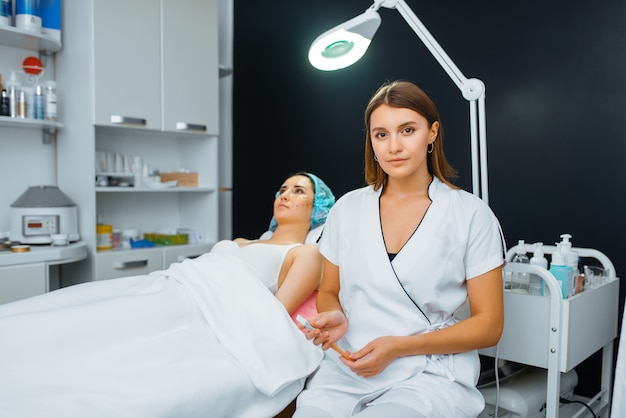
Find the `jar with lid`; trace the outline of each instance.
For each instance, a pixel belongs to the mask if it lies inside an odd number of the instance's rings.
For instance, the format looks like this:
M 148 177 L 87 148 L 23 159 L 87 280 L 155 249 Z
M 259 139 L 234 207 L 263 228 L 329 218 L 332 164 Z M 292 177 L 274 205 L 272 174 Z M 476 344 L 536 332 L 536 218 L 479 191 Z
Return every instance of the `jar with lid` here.
M 112 225 L 102 224 L 96 224 L 96 247 L 97 251 L 104 251 L 113 249 L 113 230 Z

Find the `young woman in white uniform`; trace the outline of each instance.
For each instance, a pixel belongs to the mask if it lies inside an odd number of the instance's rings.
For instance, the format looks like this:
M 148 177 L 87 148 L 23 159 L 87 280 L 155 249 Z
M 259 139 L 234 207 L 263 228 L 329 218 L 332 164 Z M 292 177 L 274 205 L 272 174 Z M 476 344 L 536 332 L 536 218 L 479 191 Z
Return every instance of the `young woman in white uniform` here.
M 449 179 L 455 176 L 443 153 L 441 128 L 436 107 L 421 89 L 409 82 L 392 82 L 381 87 L 372 98 L 365 112 L 366 138 L 365 154 L 366 180 L 369 186 L 347 193 L 338 201 L 329 214 L 320 246 L 324 261 L 323 279 L 317 298 L 318 315 L 309 320 L 318 330 L 307 332 L 307 337 L 327 350 L 332 342 L 348 352 L 350 361 L 328 349 L 321 365 L 298 398 L 295 418 L 402 417 L 448 418 L 477 416 L 484 407 L 484 400 L 476 387 L 480 365 L 476 349 L 495 345 L 501 336 L 503 321 L 502 267 L 504 259 L 503 241 L 497 219 L 482 200 L 452 185 Z M 468 298 L 472 316 L 459 322 L 454 315 L 464 304 Z

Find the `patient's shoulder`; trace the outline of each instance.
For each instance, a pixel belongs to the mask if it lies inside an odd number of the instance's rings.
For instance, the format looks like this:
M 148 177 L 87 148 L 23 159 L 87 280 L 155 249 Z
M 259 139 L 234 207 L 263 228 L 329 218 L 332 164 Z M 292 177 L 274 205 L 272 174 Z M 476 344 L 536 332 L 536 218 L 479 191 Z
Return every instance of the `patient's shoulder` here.
M 319 247 L 317 244 L 309 243 L 298 245 L 292 248 L 289 252 L 298 257 L 302 256 L 303 257 L 316 257 L 321 256 L 319 251 Z

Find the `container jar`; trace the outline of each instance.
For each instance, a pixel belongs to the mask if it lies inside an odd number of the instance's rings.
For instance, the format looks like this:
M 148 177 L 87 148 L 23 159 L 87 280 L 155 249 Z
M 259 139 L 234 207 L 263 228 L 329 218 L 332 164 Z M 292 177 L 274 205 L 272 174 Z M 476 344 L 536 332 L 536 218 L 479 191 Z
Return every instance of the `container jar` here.
M 113 230 L 112 225 L 98 224 L 96 227 L 96 247 L 97 251 L 102 251 L 111 250 L 113 247 Z
M 121 237 L 122 249 L 132 249 L 131 241 L 137 241 L 141 239 L 141 234 L 138 228 L 124 228 L 122 231 Z

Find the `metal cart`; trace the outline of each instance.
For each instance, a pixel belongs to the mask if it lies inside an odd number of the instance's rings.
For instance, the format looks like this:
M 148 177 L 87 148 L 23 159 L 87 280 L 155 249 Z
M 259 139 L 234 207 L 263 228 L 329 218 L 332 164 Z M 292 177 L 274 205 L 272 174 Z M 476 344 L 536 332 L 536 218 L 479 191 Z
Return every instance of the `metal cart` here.
M 499 346 L 481 350 L 479 354 L 547 369 L 547 394 L 546 417 L 555 418 L 559 417 L 560 373 L 568 372 L 598 350 L 602 349 L 601 390 L 594 396 L 583 401 L 593 409 L 597 416 L 608 417 L 612 392 L 612 369 L 614 340 L 617 336 L 619 281 L 616 276 L 614 266 L 607 256 L 595 249 L 573 248 L 582 259 L 595 259 L 603 266 L 607 276 L 605 282 L 594 288 L 588 289 L 568 299 L 561 299 L 561 289 L 556 279 L 550 272 L 535 265 L 508 262 L 504 269 L 504 274 L 517 272 L 538 274 L 550 289 L 550 297 L 536 296 L 505 291 L 505 326 Z M 551 254 L 557 250 L 557 246 L 542 246 L 544 254 Z M 507 253 L 507 261 L 511 261 L 519 246 L 514 246 Z M 537 248 L 532 244 L 520 244 L 528 254 Z M 582 405 L 574 417 L 582 416 L 589 411 Z

